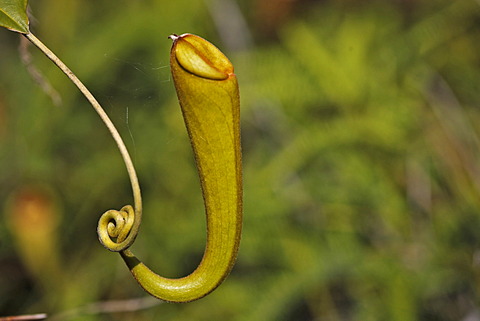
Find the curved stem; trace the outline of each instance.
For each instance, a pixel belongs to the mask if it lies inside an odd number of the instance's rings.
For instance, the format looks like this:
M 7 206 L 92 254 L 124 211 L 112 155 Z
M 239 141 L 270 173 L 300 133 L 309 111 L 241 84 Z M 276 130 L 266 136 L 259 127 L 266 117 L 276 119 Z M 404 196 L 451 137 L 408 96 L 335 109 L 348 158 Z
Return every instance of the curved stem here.
M 53 63 L 59 67 L 62 71 L 77 87 L 96 111 L 108 129 L 116 143 L 126 166 L 132 187 L 135 211 L 135 217 L 131 232 L 125 240 L 118 246 L 114 249 L 110 250 L 120 251 L 129 247 L 134 241 L 141 222 L 142 210 L 142 199 L 137 175 L 133 163 L 126 147 L 118 131 L 104 110 L 92 94 L 73 72 L 47 47 L 36 37 L 31 32 L 23 35 L 29 40 L 47 56 Z
M 140 225 L 142 210 L 140 188 L 135 170 L 127 150 L 117 130 L 100 105 L 90 92 L 62 61 L 31 33 L 24 35 L 62 70 L 79 89 L 92 105 L 109 130 L 118 146 L 127 168 L 133 190 L 135 210 L 130 205 L 124 206 L 120 211 L 112 210 L 105 212 L 100 219 L 97 231 L 101 242 L 109 250 L 119 252 L 125 262 L 140 285 L 150 294 L 160 299 L 175 302 L 186 302 L 198 299 L 213 291 L 229 274 L 237 257 L 242 227 L 242 173 L 240 131 L 240 108 L 238 84 L 231 62 L 214 46 L 200 37 L 188 34 L 171 37 L 174 42 L 170 57 L 173 78 L 186 126 L 194 153 L 204 199 L 207 221 L 207 240 L 204 255 L 198 267 L 188 276 L 175 279 L 165 278 L 155 273 L 147 267 L 128 249 L 135 239 Z

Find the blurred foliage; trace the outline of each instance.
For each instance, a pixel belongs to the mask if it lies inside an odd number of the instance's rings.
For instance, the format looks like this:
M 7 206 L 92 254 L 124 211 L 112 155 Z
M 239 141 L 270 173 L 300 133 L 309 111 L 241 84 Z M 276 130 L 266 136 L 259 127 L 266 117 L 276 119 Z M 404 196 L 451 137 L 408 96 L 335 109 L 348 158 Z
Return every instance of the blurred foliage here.
M 169 34 L 189 32 L 203 36 L 219 46 L 233 61 L 241 85 L 245 197 L 245 225 L 238 263 L 225 283 L 207 298 L 188 304 L 163 304 L 133 312 L 81 314 L 77 308 L 104 301 L 137 298 L 145 296 L 117 255 L 104 250 L 96 239 L 96 221 L 103 211 L 132 203 L 127 174 L 111 137 L 83 98 L 57 69 L 34 48 L 29 47 L 35 66 L 61 95 L 64 104 L 56 108 L 46 93 L 32 81 L 17 49 L 20 35 L 0 29 L 0 198 L 3 211 L 0 223 L 0 315 L 46 312 L 51 315 L 71 311 L 79 312 L 58 315 L 58 320 L 433 320 L 479 320 L 480 286 L 480 141 L 478 129 L 480 122 L 480 2 L 472 0 L 335 1 L 211 0 L 79 1 L 31 0 L 31 29 L 82 79 L 103 104 L 128 144 L 137 168 L 145 202 L 144 221 L 133 250 L 158 273 L 169 277 L 187 275 L 198 263 L 204 247 L 205 227 L 201 197 L 192 155 L 169 74 Z M 50 237 L 38 243 L 23 216 L 45 216 L 48 224 L 38 224 Z

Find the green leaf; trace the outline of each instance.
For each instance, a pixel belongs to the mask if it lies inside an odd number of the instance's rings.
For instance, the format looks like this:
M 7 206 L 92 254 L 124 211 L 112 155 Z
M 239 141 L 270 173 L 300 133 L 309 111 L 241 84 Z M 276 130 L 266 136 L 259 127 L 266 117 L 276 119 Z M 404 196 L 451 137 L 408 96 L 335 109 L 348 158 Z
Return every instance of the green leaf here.
M 26 10 L 27 4 L 27 0 L 0 0 L 0 26 L 4 27 L 13 31 L 23 33 L 29 33 L 29 25 L 28 18 Z

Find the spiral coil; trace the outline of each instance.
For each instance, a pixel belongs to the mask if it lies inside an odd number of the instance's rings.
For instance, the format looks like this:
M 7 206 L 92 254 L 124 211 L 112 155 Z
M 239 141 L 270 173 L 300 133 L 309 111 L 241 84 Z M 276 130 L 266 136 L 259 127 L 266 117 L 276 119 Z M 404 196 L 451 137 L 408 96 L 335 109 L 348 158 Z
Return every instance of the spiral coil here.
M 135 219 L 135 212 L 132 206 L 127 205 L 118 210 L 107 210 L 99 219 L 97 230 L 98 237 L 102 245 L 107 249 L 114 252 L 119 252 L 124 250 L 131 246 L 136 236 L 138 230 L 132 229 Z

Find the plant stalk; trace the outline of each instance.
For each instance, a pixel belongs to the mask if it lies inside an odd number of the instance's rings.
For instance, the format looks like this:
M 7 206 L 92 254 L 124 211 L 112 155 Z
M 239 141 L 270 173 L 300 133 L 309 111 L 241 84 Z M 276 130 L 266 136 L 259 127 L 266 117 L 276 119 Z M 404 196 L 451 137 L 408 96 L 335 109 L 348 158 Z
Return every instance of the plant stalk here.
M 108 129 L 118 147 L 126 167 L 130 180 L 134 199 L 135 217 L 134 225 L 132 229 L 136 235 L 141 222 L 142 208 L 142 201 L 140 188 L 137 175 L 133 163 L 126 147 L 118 131 L 102 107 L 92 94 L 73 72 L 44 44 L 36 37 L 32 33 L 22 34 L 47 56 L 53 63 L 59 67 L 62 71 L 76 86 L 92 106 Z

